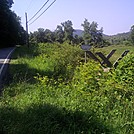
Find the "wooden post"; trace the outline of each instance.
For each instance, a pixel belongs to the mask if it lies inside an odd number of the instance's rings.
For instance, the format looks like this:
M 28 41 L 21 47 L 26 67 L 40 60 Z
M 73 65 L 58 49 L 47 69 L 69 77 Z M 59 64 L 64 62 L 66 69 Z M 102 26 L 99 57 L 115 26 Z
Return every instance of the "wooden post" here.
M 27 17 L 27 13 L 25 13 L 26 23 L 26 44 L 28 47 L 29 49 L 29 40 L 28 27 L 28 22 Z
M 125 50 L 121 55 L 121 57 L 117 59 L 113 65 L 115 68 L 118 66 L 118 62 L 125 56 L 128 54 L 129 50 Z
M 111 67 L 112 65 L 110 61 L 100 52 L 95 53 L 105 62 L 103 63 L 106 63 L 108 67 Z M 101 65 L 103 66 L 102 63 Z
M 90 57 L 96 61 L 99 61 L 100 64 L 100 60 L 90 51 L 87 51 L 87 53 Z
M 114 49 L 105 57 L 109 60 L 111 56 L 115 53 L 116 49 Z M 103 60 L 101 63 L 102 65 L 106 63 L 104 62 Z
M 87 61 L 87 55 L 85 50 L 85 64 Z

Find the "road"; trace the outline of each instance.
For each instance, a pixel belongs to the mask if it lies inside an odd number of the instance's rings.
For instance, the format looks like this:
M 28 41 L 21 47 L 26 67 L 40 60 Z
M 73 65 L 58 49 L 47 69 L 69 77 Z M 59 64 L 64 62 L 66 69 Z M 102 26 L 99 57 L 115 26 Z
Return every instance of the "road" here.
M 8 48 L 0 49 L 0 89 L 2 86 L 2 82 L 4 81 L 2 81 L 6 73 L 9 63 L 11 56 L 11 55 L 15 49 L 15 47 L 12 47 Z

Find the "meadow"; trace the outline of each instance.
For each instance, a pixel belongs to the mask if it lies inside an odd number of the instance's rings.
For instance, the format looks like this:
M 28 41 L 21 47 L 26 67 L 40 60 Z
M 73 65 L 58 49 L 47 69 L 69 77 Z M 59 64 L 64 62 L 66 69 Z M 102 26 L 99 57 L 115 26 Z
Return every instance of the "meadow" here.
M 36 45 L 31 45 L 29 49 L 25 46 L 18 47 L 12 57 L 11 63 L 9 67 L 8 84 L 4 87 L 2 96 L 0 96 L 0 133 L 3 134 L 71 134 L 133 134 L 134 132 L 134 56 L 134 46 L 111 46 L 103 48 L 95 49 L 95 52 L 100 51 L 108 54 L 111 49 L 118 49 L 114 56 L 110 59 L 112 63 L 121 55 L 122 51 L 128 49 L 130 50 L 129 54 L 122 59 L 116 69 L 112 67 L 109 72 L 104 72 L 100 64 L 89 58 L 87 63 L 83 62 L 84 53 L 79 46 L 72 46 L 67 43 L 59 44 L 57 43 L 53 44 L 47 43 L 45 44 L 41 43 Z

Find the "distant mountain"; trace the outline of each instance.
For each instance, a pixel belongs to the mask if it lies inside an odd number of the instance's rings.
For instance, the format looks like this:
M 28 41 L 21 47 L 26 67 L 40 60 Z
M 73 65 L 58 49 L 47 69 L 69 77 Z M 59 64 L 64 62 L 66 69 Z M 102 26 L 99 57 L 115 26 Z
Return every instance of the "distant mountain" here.
M 103 34 L 103 38 L 107 40 L 125 40 L 129 39 L 130 35 L 130 32 L 125 32 L 127 33 L 119 33 L 115 35 L 109 35 Z M 73 36 L 78 35 L 79 36 L 83 36 L 83 30 L 77 29 L 75 29 L 73 33 Z
M 120 33 L 115 35 L 111 35 L 111 36 L 103 34 L 103 38 L 105 39 L 112 44 L 119 44 L 124 42 L 122 41 L 126 41 L 130 40 L 130 32 L 125 32 L 127 33 Z
M 105 39 L 116 38 L 128 39 L 130 35 L 130 32 L 126 32 L 124 33 L 119 33 L 115 35 L 109 35 L 103 34 L 103 36 Z
M 73 36 L 78 35 L 78 36 L 82 36 L 83 34 L 83 30 L 77 29 L 75 29 L 73 33 Z

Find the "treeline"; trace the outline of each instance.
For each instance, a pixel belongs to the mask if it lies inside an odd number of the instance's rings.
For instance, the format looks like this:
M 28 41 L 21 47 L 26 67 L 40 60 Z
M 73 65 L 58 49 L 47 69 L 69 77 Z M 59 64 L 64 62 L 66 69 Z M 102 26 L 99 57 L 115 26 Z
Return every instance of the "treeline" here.
M 110 36 L 104 35 L 102 36 L 109 42 L 111 43 L 109 44 L 113 44 L 117 45 L 121 44 L 126 45 L 134 45 L 134 25 L 132 25 L 129 32 L 124 33 L 120 33 L 115 35 Z
M 10 9 L 13 3 L 13 1 L 5 0 L 0 0 L 0 48 L 5 47 L 9 47 L 14 46 L 18 44 L 22 45 L 26 43 L 25 42 L 26 33 L 22 26 L 21 25 L 21 18 L 19 17 Z
M 94 20 L 91 24 L 86 18 L 81 26 L 83 27 L 84 31 L 82 36 L 80 36 L 76 34 L 74 34 L 75 30 L 73 27 L 72 21 L 68 20 L 64 22 L 57 26 L 57 28 L 53 31 L 52 31 L 48 29 L 39 28 L 38 30 L 34 32 L 29 34 L 30 43 L 45 43 L 50 42 L 48 43 L 58 42 L 60 43 L 67 42 L 74 45 L 83 44 L 89 44 L 96 47 L 100 47 L 105 46 L 109 44 L 103 37 L 103 28 L 99 29 L 98 30 L 98 26 L 97 22 L 94 22 Z
M 111 36 L 105 35 L 102 36 L 111 44 L 120 45 L 121 44 L 128 45 L 132 45 L 131 36 L 130 38 L 131 33 L 129 32 L 125 32 L 127 33 L 121 33 L 114 35 L 109 35 Z
M 45 43 L 49 42 L 50 43 L 57 42 L 62 43 L 66 41 L 67 42 L 74 45 L 81 44 L 90 44 L 91 46 L 98 47 L 102 47 L 112 45 L 124 44 L 125 45 L 130 45 L 134 44 L 134 38 L 133 33 L 134 35 L 134 30 L 133 26 L 131 27 L 130 32 L 126 33 L 119 34 L 111 36 L 105 35 L 103 33 L 103 28 L 99 29 L 98 30 L 98 26 L 97 22 L 94 22 L 94 21 L 90 23 L 86 18 L 83 23 L 80 25 L 83 27 L 83 31 L 82 36 L 77 35 L 79 34 L 73 34 L 78 32 L 76 31 L 75 33 L 75 30 L 71 21 L 69 20 L 64 22 L 57 26 L 57 28 L 53 31 L 52 31 L 48 29 L 39 28 L 38 30 L 34 32 L 29 34 L 30 43 Z

